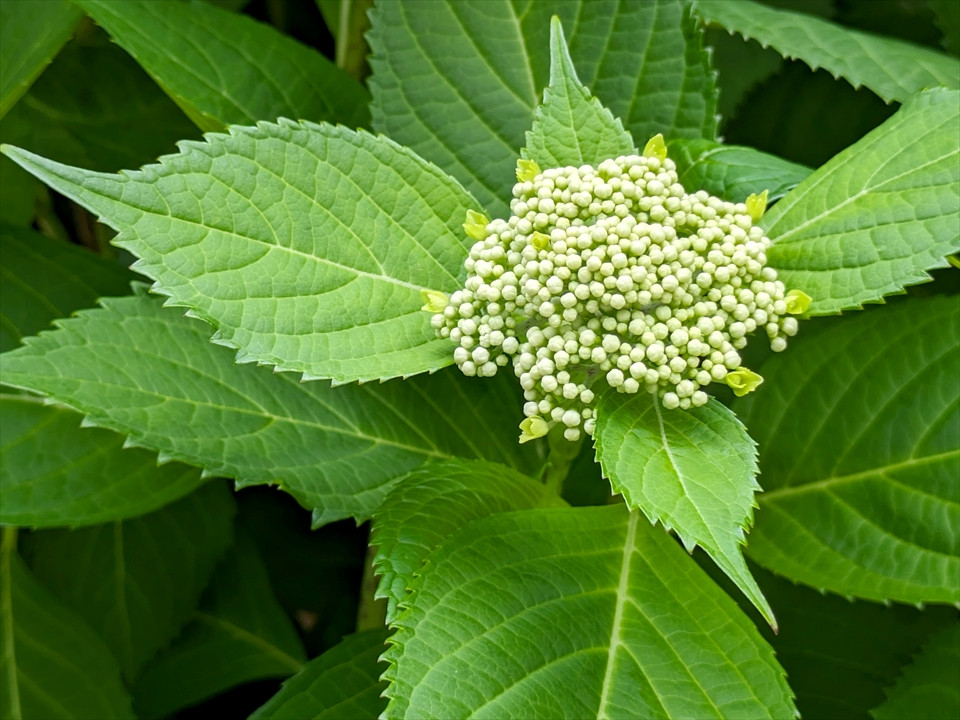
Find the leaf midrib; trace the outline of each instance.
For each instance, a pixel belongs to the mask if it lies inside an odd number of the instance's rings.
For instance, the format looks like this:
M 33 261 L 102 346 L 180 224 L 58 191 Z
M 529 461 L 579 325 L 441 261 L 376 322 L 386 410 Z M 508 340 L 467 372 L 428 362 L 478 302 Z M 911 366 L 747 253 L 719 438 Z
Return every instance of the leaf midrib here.
M 236 624 L 223 618 L 199 610 L 194 613 L 194 619 L 205 624 L 221 629 L 229 635 L 261 651 L 265 654 L 281 662 L 295 673 L 303 669 L 304 663 L 290 655 L 274 644 Z

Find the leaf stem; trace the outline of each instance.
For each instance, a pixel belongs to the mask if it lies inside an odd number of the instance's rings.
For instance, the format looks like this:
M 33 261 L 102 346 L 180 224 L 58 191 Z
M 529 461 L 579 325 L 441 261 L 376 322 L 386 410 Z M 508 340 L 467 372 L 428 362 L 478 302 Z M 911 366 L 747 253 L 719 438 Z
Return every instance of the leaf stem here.
M 554 495 L 560 496 L 562 491 L 563 483 L 567 476 L 571 465 L 579 453 L 582 442 L 582 438 L 572 442 L 564 438 L 563 433 L 565 429 L 561 424 L 556 424 L 549 432 L 547 437 L 549 450 L 546 463 L 542 473 L 542 480 L 549 492 Z

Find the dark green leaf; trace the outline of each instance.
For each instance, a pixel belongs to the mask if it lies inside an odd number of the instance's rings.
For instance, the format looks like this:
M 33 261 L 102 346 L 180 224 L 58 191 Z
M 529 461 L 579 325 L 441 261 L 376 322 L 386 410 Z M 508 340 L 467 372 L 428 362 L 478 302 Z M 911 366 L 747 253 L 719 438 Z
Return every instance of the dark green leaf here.
M 94 718 L 106 720 L 134 717 L 127 692 L 123 685 L 117 663 L 100 637 L 75 613 L 62 604 L 34 578 L 15 551 L 16 529 L 4 528 L 0 551 L 0 679 L 3 689 L 0 693 L 0 716 L 6 720 L 48 720 L 52 718 Z
M 135 677 L 143 664 L 174 637 L 193 611 L 216 563 L 232 540 L 233 496 L 222 482 L 210 483 L 189 496 L 149 515 L 76 530 L 45 530 L 30 534 L 25 552 L 35 573 L 61 600 L 81 615 L 102 637 L 115 655 L 128 681 Z
M 82 16 L 81 12 L 66 0 L 20 0 L 16 2 L 8 0 L 0 4 L 0 119 L 27 90 L 70 37 Z
M 7 146 L 6 152 L 38 177 L 97 214 L 121 233 L 114 243 L 141 258 L 134 268 L 157 281 L 156 290 L 218 328 L 216 342 L 238 349 L 241 362 L 257 362 L 341 382 L 388 378 L 435 370 L 453 363 L 451 342 L 437 338 L 423 307 L 422 289 L 453 292 L 461 286 L 468 240 L 462 228 L 466 211 L 477 204 L 453 179 L 388 139 L 333 126 L 284 121 L 247 128 L 232 127 L 229 135 L 208 135 L 205 143 L 182 143 L 180 155 L 163 157 L 158 164 L 117 176 L 71 168 Z
M 707 405 L 687 411 L 664 409 L 657 397 L 647 393 L 631 395 L 609 392 L 601 396 L 598 406 L 595 444 L 598 459 L 615 492 L 622 493 L 629 508 L 640 508 L 652 523 L 661 522 L 666 529 L 675 531 L 689 551 L 701 546 L 761 612 L 766 620 L 775 626 L 773 612 L 746 566 L 742 553 L 746 530 L 750 528 L 755 503 L 757 463 L 755 445 L 743 426 L 729 409 L 712 399 Z
M 234 546 L 216 567 L 199 608 L 171 646 L 164 650 L 147 665 L 137 679 L 134 689 L 134 706 L 139 718 L 148 718 L 166 716 L 240 684 L 262 678 L 289 676 L 299 671 L 307 660 L 302 645 L 288 617 L 273 595 L 266 569 L 252 542 L 241 534 Z
M 957 679 L 960 675 L 960 623 L 954 622 L 951 626 L 941 631 L 928 642 L 915 662 L 905 668 L 903 675 L 888 691 L 886 702 L 870 712 L 876 720 L 908 720 L 919 717 L 929 720 L 952 720 L 960 715 L 960 683 Z
M 757 370 L 767 379 L 762 389 L 734 405 L 761 448 L 760 464 L 765 488 L 747 551 L 753 559 L 776 572 L 806 584 L 850 596 L 907 602 L 960 602 L 960 558 L 956 530 L 960 521 L 960 384 L 955 361 L 960 347 L 960 309 L 954 297 L 903 302 L 837 321 L 823 321 L 804 328 L 787 353 L 773 356 Z
M 378 506 L 397 478 L 428 460 L 483 456 L 530 472 L 540 464 L 534 449 L 517 445 L 515 424 L 501 422 L 504 408 L 519 404 L 513 378 L 466 379 L 454 371 L 378 385 L 331 387 L 324 382 L 302 383 L 290 375 L 234 364 L 231 352 L 207 342 L 208 326 L 185 318 L 146 296 L 106 299 L 104 309 L 82 312 L 78 318 L 63 322 L 60 330 L 29 339 L 25 347 L 3 355 L 0 377 L 4 383 L 46 394 L 87 414 L 89 422 L 130 436 L 134 443 L 162 452 L 164 456 L 204 467 L 209 473 L 237 478 L 239 485 L 277 483 L 314 511 L 318 525 L 346 517 L 366 518 Z
M 892 118 L 812 174 L 762 218 L 762 223 L 773 244 L 766 255 L 788 288 L 799 288 L 812 297 L 811 314 L 829 314 L 879 300 L 886 295 L 902 291 L 905 286 L 929 280 L 927 270 L 948 265 L 945 256 L 960 249 L 960 152 L 955 131 L 960 114 L 960 91 L 937 90 L 923 93 L 904 105 Z
M 389 632 L 384 629 L 367 631 L 349 636 L 338 645 L 312 661 L 298 674 L 284 683 L 282 690 L 252 715 L 249 720 L 339 720 L 344 717 L 353 720 L 377 720 L 386 703 L 380 696 L 386 688 L 386 682 L 378 680 L 385 666 L 377 661 L 384 650 L 384 642 Z
M 960 55 L 960 6 L 952 0 L 929 0 L 929 4 L 935 15 L 937 25 L 942 31 L 941 45 L 948 51 L 955 55 Z
M 158 83 L 202 130 L 221 130 L 229 124 L 248 124 L 280 117 L 344 123 L 352 127 L 366 125 L 368 116 L 366 91 L 319 53 L 248 17 L 204 3 L 154 2 L 147 0 L 125 0 L 121 3 L 98 0 L 76 0 Z
M 64 407 L 43 405 L 39 399 L 21 395 L 0 394 L 0 426 L 2 433 L 0 460 L 0 523 L 33 527 L 82 526 L 132 517 L 155 510 L 192 492 L 203 482 L 197 469 L 174 462 L 157 468 L 157 454 L 136 449 L 123 449 L 123 437 L 112 432 L 80 427 L 82 416 Z
M 391 638 L 387 717 L 712 718 L 743 717 L 789 718 L 795 715 L 790 691 L 770 648 L 734 602 L 711 582 L 666 534 L 650 525 L 638 511 L 629 515 L 621 505 L 601 508 L 544 509 L 494 514 L 469 523 L 431 554 L 405 611 L 396 619 L 397 631 Z
M 378 548 L 374 564 L 380 579 L 376 596 L 388 599 L 388 622 L 396 615 L 398 603 L 405 601 L 409 587 L 427 555 L 454 531 L 474 519 L 498 512 L 539 507 L 563 502 L 548 495 L 544 485 L 496 463 L 453 460 L 425 465 L 401 479 L 376 513 L 371 544 Z

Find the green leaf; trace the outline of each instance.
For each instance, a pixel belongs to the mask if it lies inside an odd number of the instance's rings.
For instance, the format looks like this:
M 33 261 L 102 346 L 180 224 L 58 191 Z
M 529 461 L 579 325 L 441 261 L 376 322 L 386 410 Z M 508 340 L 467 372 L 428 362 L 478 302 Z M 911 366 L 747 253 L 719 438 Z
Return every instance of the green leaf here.
M 353 77 L 362 80 L 369 72 L 367 61 L 369 49 L 364 36 L 370 27 L 368 14 L 373 5 L 373 0 L 316 0 L 316 3 L 335 42 L 335 57 L 337 65 Z
M 31 176 L 6 157 L 0 155 L 0 222 L 19 227 L 30 227 L 34 217 L 34 199 L 38 191 L 42 186 Z
M 774 244 L 767 253 L 770 266 L 775 267 L 787 288 L 799 288 L 812 297 L 811 315 L 828 314 L 874 302 L 909 285 L 929 280 L 926 270 L 947 266 L 946 255 L 960 248 L 960 155 L 955 132 L 960 112 L 960 91 L 936 90 L 912 98 L 892 118 L 812 174 L 765 215 L 761 223 Z
M 398 604 L 405 601 L 408 589 L 427 555 L 455 530 L 476 518 L 499 512 L 540 507 L 563 502 L 549 494 L 544 485 L 499 464 L 487 462 L 453 460 L 427 464 L 403 477 L 375 514 L 371 542 L 377 549 L 374 565 L 381 580 L 375 597 L 388 599 L 387 621 L 396 615 Z
M 251 716 L 249 720 L 338 720 L 343 717 L 355 720 L 377 720 L 386 703 L 381 697 L 387 683 L 378 679 L 385 667 L 377 661 L 384 649 L 384 642 L 388 634 L 386 629 L 367 631 L 348 636 L 335 647 L 309 662 L 301 672 L 283 684 L 283 688 Z
M 539 464 L 536 451 L 517 445 L 515 424 L 501 422 L 505 406 L 520 406 L 513 378 L 466 379 L 454 371 L 378 385 L 331 387 L 324 382 L 302 383 L 290 375 L 234 364 L 231 353 L 208 342 L 206 325 L 183 317 L 148 297 L 104 299 L 104 309 L 81 312 L 77 318 L 61 322 L 61 329 L 28 340 L 25 347 L 3 355 L 0 371 L 1 382 L 51 396 L 87 414 L 89 423 L 130 435 L 133 443 L 162 452 L 162 457 L 202 466 L 210 474 L 237 478 L 238 485 L 278 484 L 315 512 L 317 525 L 347 517 L 366 518 L 382 501 L 397 477 L 428 460 L 483 456 L 531 473 Z
M 713 398 L 706 406 L 686 411 L 665 410 L 657 398 L 646 393 L 631 395 L 610 392 L 602 395 L 598 405 L 595 444 L 598 459 L 615 492 L 622 493 L 629 508 L 640 508 L 653 524 L 661 522 L 667 530 L 674 530 L 689 552 L 699 545 L 736 584 L 772 626 L 776 626 L 773 612 L 749 571 L 741 553 L 741 546 L 746 542 L 744 530 L 750 527 L 755 504 L 754 493 L 760 488 L 755 479 L 757 468 L 755 444 L 732 412 Z
M 445 0 L 416 3 L 381 2 L 374 8 L 368 40 L 373 51 L 371 80 L 373 127 L 410 148 L 461 180 L 493 217 L 508 217 L 506 200 L 515 181 L 516 156 L 534 119 L 540 89 L 548 82 L 549 17 L 556 12 L 569 32 L 571 58 L 582 80 L 637 139 L 661 133 L 668 137 L 714 137 L 716 133 L 716 89 L 701 37 L 687 5 L 677 0 L 635 3 L 596 3 L 579 0 L 558 3 L 521 3 L 505 0 L 468 2 Z
M 903 675 L 887 693 L 887 701 L 872 711 L 871 715 L 877 720 L 907 720 L 921 716 L 930 720 L 949 720 L 960 716 L 960 684 L 956 681 L 960 673 L 960 623 L 955 622 L 930 640 L 914 663 L 905 668 Z
M 4 686 L 0 696 L 0 716 L 7 720 L 45 720 L 49 718 L 133 718 L 129 697 L 123 685 L 117 663 L 104 643 L 78 615 L 64 606 L 32 576 L 15 550 L 16 529 L 5 527 L 0 548 L 0 677 Z
M 157 454 L 135 449 L 123 449 L 123 438 L 115 433 L 96 429 L 80 429 L 82 416 L 66 408 L 46 405 L 28 396 L 0 394 L 0 426 L 2 433 L 0 460 L 0 523 L 31 527 L 82 526 L 127 518 L 153 511 L 190 493 L 203 483 L 198 470 L 176 463 L 157 467 Z
M 63 0 L 21 0 L 17 2 L 0 2 L 0 81 L 0 119 L 4 116 L 37 78 L 71 36 L 82 15 L 72 4 Z
M 97 631 L 111 649 L 128 681 L 135 677 L 145 662 L 176 635 L 195 607 L 217 561 L 232 541 L 233 496 L 222 482 L 208 484 L 191 495 L 149 515 L 76 530 L 45 530 L 28 535 L 25 554 L 38 578 Z
M 570 56 L 559 19 L 555 16 L 551 22 L 550 50 L 551 58 L 550 83 L 544 91 L 543 102 L 536 110 L 532 129 L 526 133 L 526 145 L 521 154 L 526 159 L 533 160 L 543 168 L 570 166 L 597 165 L 603 160 L 636 153 L 635 143 L 629 133 L 623 129 L 621 121 L 613 116 L 579 81 Z
M 744 202 L 749 195 L 768 190 L 768 201 L 772 204 L 810 175 L 812 169 L 748 147 L 724 145 L 707 140 L 681 140 L 670 142 L 670 156 L 677 164 L 680 182 L 690 193 L 701 189 L 730 202 Z
M 952 0 L 929 0 L 928 5 L 935 15 L 936 23 L 943 35 L 941 42 L 942 46 L 949 52 L 955 55 L 960 55 L 960 7 Z
M 804 328 L 787 353 L 773 356 L 759 368 L 768 382 L 755 396 L 736 401 L 734 407 L 759 444 L 765 489 L 747 553 L 757 562 L 796 581 L 849 596 L 906 602 L 960 602 L 960 553 L 957 548 L 957 529 L 960 521 L 960 380 L 955 367 L 960 343 L 960 310 L 954 297 L 902 302 L 838 321 L 821 321 Z
M 76 0 L 77 4 L 111 35 L 155 80 L 202 130 L 221 130 L 229 124 L 248 124 L 282 117 L 320 121 L 342 122 L 353 127 L 368 123 L 367 94 L 361 86 L 317 52 L 248 17 L 204 3 L 176 3 L 129 0 L 120 3 L 97 0 Z
M 34 231 L 0 224 L 0 242 L 3 248 L 3 261 L 0 267 L 0 353 L 18 346 L 23 338 L 48 328 L 54 319 L 65 317 L 78 309 L 93 306 L 98 298 L 105 295 L 123 295 L 129 292 L 131 282 L 136 276 L 115 262 L 111 262 L 75 245 L 54 240 Z
M 836 77 L 842 77 L 854 87 L 866 86 L 886 101 L 904 101 L 915 92 L 941 85 L 953 88 L 960 88 L 960 67 L 954 59 L 940 52 L 904 41 L 847 28 L 811 15 L 772 8 L 746 0 L 711 0 L 697 3 L 696 11 L 705 21 L 758 42 L 764 47 L 771 46 L 785 57 L 801 60 L 815 70 L 822 67 Z
M 175 152 L 178 139 L 200 139 L 199 131 L 183 113 L 124 51 L 110 42 L 106 33 L 97 30 L 67 44 L 50 67 L 3 121 L 3 142 L 17 145 L 61 162 L 107 171 L 140 166 L 163 154 Z
M 794 717 L 791 693 L 772 651 L 736 604 L 710 581 L 666 534 L 652 527 L 638 511 L 628 514 L 621 505 L 598 508 L 544 509 L 495 514 L 471 522 L 432 553 L 407 610 L 398 617 L 391 649 L 383 656 L 392 664 L 384 677 L 391 681 L 386 717 L 548 717 L 663 718 Z
M 266 569 L 253 542 L 240 534 L 236 544 L 219 563 L 211 578 L 199 608 L 171 646 L 165 649 L 144 668 L 134 687 L 134 707 L 139 718 L 163 717 L 241 684 L 263 678 L 290 676 L 303 668 L 306 658 L 302 644 L 290 620 L 273 595 Z
M 333 126 L 285 121 L 253 127 L 231 127 L 229 135 L 209 135 L 204 143 L 182 143 L 182 151 L 140 171 L 111 175 L 71 168 L 8 146 L 4 151 L 32 173 L 98 215 L 121 233 L 114 243 L 141 258 L 134 268 L 157 281 L 156 290 L 218 328 L 215 342 L 239 349 L 239 361 L 260 363 L 343 382 L 407 376 L 453 364 L 451 342 L 437 338 L 422 307 L 421 289 L 453 291 L 461 286 L 468 242 L 461 228 L 466 211 L 477 204 L 453 179 L 388 139 Z

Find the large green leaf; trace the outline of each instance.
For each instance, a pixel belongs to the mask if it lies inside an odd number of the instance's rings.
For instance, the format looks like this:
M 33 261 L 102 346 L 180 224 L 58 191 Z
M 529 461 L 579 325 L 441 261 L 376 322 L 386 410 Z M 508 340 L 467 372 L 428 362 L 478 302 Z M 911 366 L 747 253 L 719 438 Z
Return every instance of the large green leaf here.
M 940 85 L 955 88 L 960 87 L 960 64 L 945 54 L 909 42 L 846 28 L 823 19 L 802 13 L 772 8 L 746 0 L 710 0 L 697 3 L 696 11 L 705 21 L 758 42 L 764 47 L 771 46 L 783 56 L 801 60 L 815 70 L 822 67 L 837 77 L 842 77 L 855 87 L 865 86 L 887 101 L 904 101 L 915 92 Z
M 396 619 L 397 631 L 390 640 L 386 718 L 414 717 L 691 718 L 764 717 L 789 718 L 795 715 L 790 690 L 769 646 L 732 600 L 713 584 L 665 533 L 652 527 L 638 511 L 628 514 L 621 505 L 598 508 L 542 509 L 496 514 L 472 521 L 431 554 L 406 611 Z
M 960 602 L 960 552 L 957 547 L 960 515 L 960 379 L 956 364 L 960 341 L 960 308 L 955 297 L 906 301 L 841 320 L 823 321 L 804 330 L 787 353 L 773 356 L 759 370 L 767 380 L 763 388 L 733 405 L 761 447 L 760 463 L 765 490 L 747 551 L 753 559 L 778 573 L 807 584 L 850 596 L 907 602 Z
M 427 460 L 482 456 L 531 472 L 539 463 L 535 450 L 517 445 L 515 424 L 500 421 L 505 407 L 518 404 L 512 378 L 466 379 L 454 371 L 378 385 L 331 387 L 324 382 L 303 383 L 288 374 L 274 374 L 265 369 L 236 365 L 230 352 L 207 342 L 207 326 L 161 307 L 160 301 L 139 296 L 104 300 L 104 309 L 81 312 L 77 318 L 61 322 L 61 329 L 28 340 L 25 347 L 3 355 L 0 371 L 1 382 L 48 395 L 85 413 L 89 422 L 131 436 L 131 442 L 161 452 L 163 457 L 199 465 L 210 473 L 236 478 L 240 486 L 265 483 L 278 484 L 314 511 L 317 524 L 348 517 L 365 518 L 378 506 L 397 478 Z
M 377 720 L 386 704 L 381 697 L 387 683 L 378 679 L 385 666 L 378 661 L 388 633 L 386 629 L 366 631 L 349 636 L 336 646 L 313 660 L 298 674 L 285 682 L 282 689 L 265 704 L 250 716 L 250 720 L 338 720 L 345 717 L 354 720 Z
M 752 525 L 757 467 L 755 444 L 732 412 L 714 399 L 702 407 L 687 411 L 665 410 L 655 396 L 645 393 L 630 395 L 609 392 L 602 395 L 598 406 L 595 444 L 598 459 L 615 492 L 622 493 L 629 508 L 640 508 L 652 523 L 661 522 L 666 529 L 675 531 L 688 551 L 701 546 L 761 612 L 766 620 L 775 627 L 773 612 L 746 566 L 742 553 L 746 530 Z
M 0 3 L 0 119 L 4 116 L 7 112 L 25 92 L 71 36 L 75 27 L 82 16 L 81 12 L 66 0 L 21 0 L 16 2 L 8 1 Z
M 120 3 L 101 0 L 76 0 L 77 4 L 109 32 L 115 41 L 127 50 L 202 130 L 221 130 L 229 124 L 248 124 L 282 117 L 320 121 L 342 122 L 352 127 L 365 125 L 368 119 L 367 96 L 362 86 L 317 52 L 248 17 L 204 3 L 159 2 L 128 0 Z
M 453 179 L 390 140 L 334 126 L 284 122 L 232 128 L 229 135 L 209 135 L 205 143 L 181 143 L 181 153 L 138 171 L 112 175 L 71 168 L 7 146 L 5 152 L 38 177 L 97 214 L 121 233 L 115 243 L 141 258 L 134 268 L 157 281 L 156 289 L 218 328 L 215 341 L 239 349 L 239 358 L 340 382 L 391 378 L 437 369 L 453 363 L 451 342 L 437 338 L 423 307 L 422 289 L 454 291 L 460 287 L 468 239 L 461 227 L 467 210 L 477 204 Z
M 691 193 L 701 189 L 730 202 L 744 202 L 749 195 L 768 190 L 768 202 L 772 203 L 780 198 L 810 175 L 812 169 L 748 147 L 723 145 L 709 140 L 680 140 L 669 143 L 670 156 L 677 164 L 681 184 Z
M 123 437 L 107 431 L 80 427 L 82 417 L 71 410 L 58 406 L 46 406 L 38 399 L 22 395 L 0 394 L 0 426 L 2 433 L 0 444 L 0 523 L 33 527 L 82 526 L 131 517 L 152 511 L 193 491 L 203 482 L 197 469 L 174 463 L 157 467 L 157 454 L 135 449 L 123 449 Z
M 100 634 L 117 659 L 127 680 L 132 680 L 150 657 L 172 640 L 193 611 L 217 561 L 232 542 L 233 497 L 223 482 L 209 483 L 186 498 L 148 515 L 76 530 L 45 530 L 28 535 L 24 554 L 37 576 L 66 604 L 79 613 Z
M 213 574 L 200 606 L 174 642 L 149 663 L 138 677 L 134 689 L 134 707 L 139 718 L 164 717 L 240 684 L 263 678 L 290 676 L 302 669 L 306 660 L 302 644 L 289 618 L 273 596 L 267 571 L 253 543 L 241 534 L 235 545 L 220 562 Z
M 177 140 L 200 138 L 199 131 L 177 106 L 122 49 L 111 43 L 106 33 L 94 29 L 66 45 L 48 69 L 2 122 L 2 141 L 20 146 L 58 161 L 104 171 L 140 166 L 163 154 L 175 152 Z
M 0 545 L 0 683 L 0 716 L 6 720 L 47 720 L 51 718 L 96 718 L 106 720 L 134 717 L 127 692 L 123 685 L 117 663 L 99 636 L 75 613 L 63 605 L 33 577 L 15 550 L 16 529 L 5 527 Z
M 0 266 L 0 353 L 18 346 L 23 337 L 35 334 L 49 327 L 53 320 L 67 316 L 76 310 L 93 306 L 98 298 L 105 295 L 122 295 L 129 292 L 131 282 L 136 276 L 117 263 L 109 261 L 75 245 L 54 240 L 34 231 L 0 224 L 0 242 L 3 248 L 3 257 Z
M 903 675 L 888 691 L 886 702 L 870 712 L 876 720 L 908 720 L 919 717 L 931 720 L 952 720 L 960 715 L 960 684 L 957 680 L 960 675 L 960 623 L 955 622 L 930 640 L 914 663 L 905 668 Z
M 563 502 L 547 493 L 546 486 L 497 463 L 453 460 L 427 464 L 405 476 L 375 513 L 371 542 L 377 549 L 374 565 L 380 578 L 376 596 L 388 600 L 387 621 L 395 616 L 399 604 L 404 602 L 412 582 L 427 555 L 455 530 L 472 520 L 492 513 L 539 507 Z
M 811 314 L 828 314 L 874 302 L 909 285 L 929 280 L 926 270 L 947 266 L 946 255 L 960 248 L 960 149 L 955 128 L 960 117 L 960 91 L 937 90 L 924 93 L 908 101 L 892 118 L 812 174 L 765 215 L 761 222 L 774 243 L 767 253 L 769 261 L 789 288 L 799 288 L 812 297 Z
M 598 164 L 605 159 L 636 153 L 634 141 L 628 132 L 624 130 L 621 121 L 613 116 L 579 81 L 568 50 L 559 19 L 554 17 L 551 23 L 550 50 L 551 61 L 550 82 L 544 92 L 543 103 L 537 108 L 532 128 L 526 135 L 526 145 L 522 152 L 523 157 L 534 161 L 542 168 Z
M 659 132 L 671 137 L 714 137 L 716 132 L 716 89 L 700 34 L 686 4 L 676 0 L 637 3 L 572 1 L 546 4 L 521 0 L 419 0 L 415 2 L 380 2 L 374 10 L 369 40 L 372 51 L 373 126 L 459 178 L 493 216 L 505 217 L 517 156 L 533 120 L 540 89 L 548 83 L 549 18 L 556 12 L 568 32 L 572 59 L 584 84 L 620 119 L 635 138 L 647 138 Z

